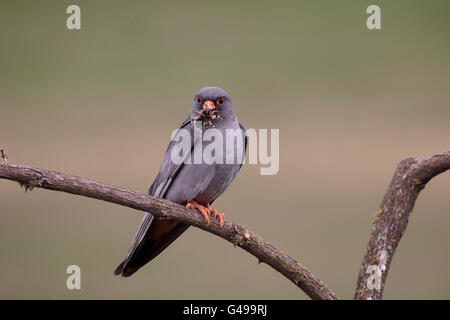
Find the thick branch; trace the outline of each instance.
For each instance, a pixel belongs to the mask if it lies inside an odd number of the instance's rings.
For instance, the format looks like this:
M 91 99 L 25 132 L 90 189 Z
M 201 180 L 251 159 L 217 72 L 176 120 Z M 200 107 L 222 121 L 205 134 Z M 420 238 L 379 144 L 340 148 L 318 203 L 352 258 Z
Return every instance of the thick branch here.
M 355 299 L 381 299 L 389 269 L 394 253 L 401 238 L 407 226 L 409 215 L 421 190 L 425 187 L 426 183 L 435 176 L 449 169 L 450 169 L 450 150 L 445 152 L 434 155 L 424 159 L 410 158 L 401 161 L 397 167 L 389 187 L 374 218 L 372 229 L 366 254 L 361 265 L 355 295 Z M 381 280 L 377 289 L 375 277 L 368 278 L 377 272 L 381 272 Z M 368 279 L 370 283 L 368 286 Z
M 292 281 L 312 299 L 337 299 L 334 293 L 308 270 L 295 260 L 258 236 L 249 231 L 242 226 L 228 221 L 226 221 L 221 229 L 216 221 L 211 221 L 210 227 L 206 226 L 201 215 L 197 212 L 166 200 L 153 197 L 141 193 L 104 184 L 96 181 L 68 175 L 61 173 L 10 163 L 0 163 L 0 178 L 17 181 L 27 189 L 36 187 L 79 195 L 98 199 L 150 213 L 161 219 L 173 219 L 205 230 L 225 239 L 242 248 L 254 256 L 261 262 L 266 263 Z

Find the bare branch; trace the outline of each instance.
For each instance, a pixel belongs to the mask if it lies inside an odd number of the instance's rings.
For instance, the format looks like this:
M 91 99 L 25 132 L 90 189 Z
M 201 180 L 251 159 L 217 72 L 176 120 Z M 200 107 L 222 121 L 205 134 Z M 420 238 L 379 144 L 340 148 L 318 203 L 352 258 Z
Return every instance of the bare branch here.
M 372 229 L 366 254 L 361 265 L 355 295 L 355 299 L 382 299 L 383 292 L 390 265 L 392 261 L 394 253 L 401 238 L 407 226 L 409 215 L 421 190 L 425 187 L 426 183 L 435 176 L 449 169 L 450 169 L 450 150 L 437 154 L 424 159 L 412 158 L 406 159 L 400 162 L 396 169 L 392 180 L 388 189 L 374 218 Z M 375 266 L 374 271 L 379 270 L 381 273 L 381 279 L 379 288 L 375 285 L 368 286 L 368 280 L 372 273 L 367 271 L 370 266 Z
M 204 224 L 202 216 L 197 212 L 166 200 L 153 197 L 134 191 L 108 185 L 95 181 L 51 171 L 10 163 L 0 163 L 0 178 L 16 181 L 27 188 L 41 188 L 69 193 L 102 200 L 142 211 L 151 213 L 160 219 L 173 219 L 199 228 L 214 234 L 242 248 L 254 256 L 261 262 L 266 263 L 292 281 L 312 299 L 337 299 L 336 295 L 321 281 L 294 259 L 284 253 L 257 235 L 252 233 L 242 226 L 228 221 L 220 228 L 218 223 L 214 218 L 209 227 Z
M 159 218 L 176 220 L 199 228 L 221 237 L 242 248 L 257 258 L 261 262 L 266 263 L 293 282 L 313 299 L 337 299 L 336 295 L 321 281 L 294 259 L 240 225 L 226 221 L 221 229 L 215 219 L 209 226 L 205 225 L 202 216 L 197 212 L 166 200 L 153 197 L 141 193 L 104 184 L 96 181 L 68 175 L 61 173 L 6 162 L 6 155 L 1 151 L 2 157 L 6 163 L 0 163 L 0 178 L 16 181 L 29 190 L 35 187 L 70 193 L 102 200 L 146 212 L 150 212 Z M 381 299 L 390 266 L 394 253 L 407 225 L 410 213 L 420 192 L 429 180 L 450 168 L 450 150 L 424 159 L 410 158 L 401 161 L 397 167 L 390 185 L 374 218 L 372 229 L 366 254 L 361 265 L 354 299 Z M 367 272 L 369 266 L 374 266 L 381 271 L 380 287 L 368 286 L 368 280 L 371 274 Z

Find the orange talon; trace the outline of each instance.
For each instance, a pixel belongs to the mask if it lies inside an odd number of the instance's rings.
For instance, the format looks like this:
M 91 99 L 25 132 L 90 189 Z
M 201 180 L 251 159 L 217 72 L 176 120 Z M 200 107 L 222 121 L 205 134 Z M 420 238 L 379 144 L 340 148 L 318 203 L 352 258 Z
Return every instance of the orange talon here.
M 212 214 L 215 219 L 216 217 L 219 221 L 219 226 L 222 227 L 223 227 L 224 221 L 224 213 L 219 213 L 218 210 L 210 208 L 209 203 L 206 204 L 206 209 L 210 210 L 210 214 Z
M 192 200 L 187 203 L 186 208 L 195 208 L 201 213 L 204 218 L 207 225 L 208 226 L 210 225 L 210 221 L 209 217 L 210 213 L 210 209 L 207 207 L 201 205 L 195 201 L 193 200 Z
M 204 206 L 200 204 L 194 200 L 190 200 L 186 205 L 186 208 L 194 208 L 198 210 L 201 213 L 205 220 L 208 226 L 210 225 L 210 221 L 209 216 L 212 214 L 215 219 L 216 217 L 219 221 L 219 226 L 223 228 L 224 220 L 224 213 L 219 213 L 218 210 L 214 209 L 211 208 L 207 202 L 205 206 Z

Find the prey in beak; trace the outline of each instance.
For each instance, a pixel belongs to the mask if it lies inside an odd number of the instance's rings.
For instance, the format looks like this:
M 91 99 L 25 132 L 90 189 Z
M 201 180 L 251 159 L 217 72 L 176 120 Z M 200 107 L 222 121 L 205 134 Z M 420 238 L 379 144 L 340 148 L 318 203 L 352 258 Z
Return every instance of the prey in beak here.
M 208 124 L 209 126 L 210 127 L 215 127 L 211 120 L 216 119 L 224 119 L 218 114 L 217 114 L 219 110 L 217 108 L 213 101 L 209 100 L 207 100 L 203 103 L 201 111 L 196 111 L 199 115 L 191 120 L 194 120 L 192 121 L 198 120 L 202 120 L 203 126 L 205 128 Z
M 208 100 L 206 100 L 203 104 L 202 108 L 202 112 L 209 118 L 214 119 L 215 117 L 213 118 L 215 112 L 217 112 L 216 106 L 215 105 L 212 101 Z

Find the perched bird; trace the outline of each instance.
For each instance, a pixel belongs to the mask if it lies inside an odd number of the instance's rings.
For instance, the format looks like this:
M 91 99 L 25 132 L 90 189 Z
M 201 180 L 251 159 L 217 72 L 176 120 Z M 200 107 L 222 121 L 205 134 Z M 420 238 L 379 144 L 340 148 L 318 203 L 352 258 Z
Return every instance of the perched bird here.
M 185 161 L 181 163 L 173 162 L 172 152 L 179 142 L 174 139 L 170 142 L 158 174 L 149 189 L 148 194 L 156 197 L 163 198 L 184 205 L 188 208 L 197 208 L 209 226 L 211 215 L 219 220 L 219 225 L 223 225 L 224 214 L 210 207 L 214 200 L 226 190 L 242 166 L 242 159 L 239 159 L 239 154 L 244 157 L 247 143 L 245 129 L 239 122 L 234 112 L 231 98 L 223 89 L 216 87 L 206 87 L 199 90 L 195 96 L 190 114 L 180 127 L 191 134 L 190 149 L 192 155 L 198 147 L 203 152 L 215 139 L 204 139 L 207 131 L 213 128 L 218 133 L 222 134 L 223 149 L 214 150 L 216 162 L 203 161 L 199 163 Z M 172 220 L 162 220 L 155 217 L 150 213 L 146 213 L 136 234 L 133 242 L 124 261 L 116 269 L 114 274 L 129 277 L 139 269 L 158 255 L 187 229 L 188 225 Z M 230 129 L 235 132 L 241 131 L 241 135 L 237 134 L 230 145 L 225 142 Z M 201 121 L 201 137 L 200 142 L 194 138 L 195 125 Z M 231 153 L 233 160 L 231 164 L 226 158 Z

